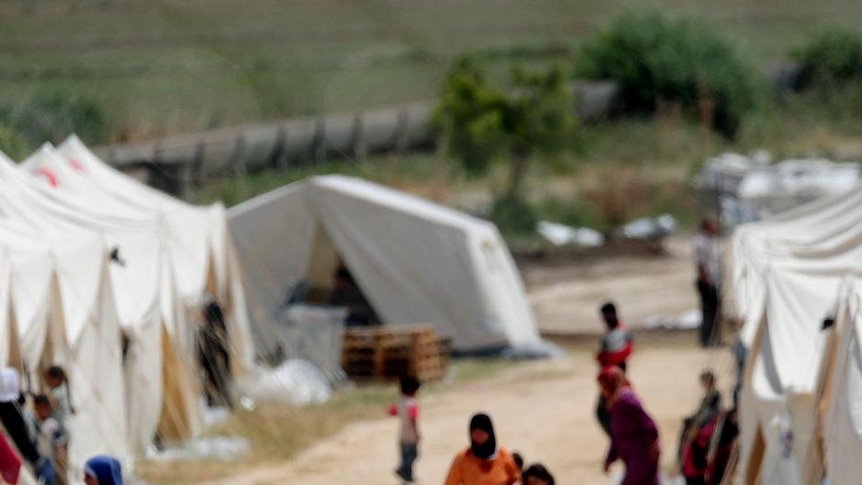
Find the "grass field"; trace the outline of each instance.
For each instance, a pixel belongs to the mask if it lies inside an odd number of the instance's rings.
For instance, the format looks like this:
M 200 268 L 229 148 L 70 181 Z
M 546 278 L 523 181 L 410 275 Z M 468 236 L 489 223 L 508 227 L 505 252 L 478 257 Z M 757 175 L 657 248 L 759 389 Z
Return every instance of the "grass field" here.
M 356 110 L 437 96 L 438 81 L 452 57 L 464 51 L 480 51 L 498 72 L 506 71 L 512 60 L 537 64 L 573 52 L 579 42 L 626 8 L 658 8 L 673 14 L 705 17 L 744 45 L 751 56 L 765 64 L 782 58 L 810 32 L 825 24 L 845 24 L 855 28 L 854 20 L 862 17 L 862 3 L 850 0 L 733 0 L 706 3 L 681 0 L 583 0 L 576 2 L 565 0 L 284 0 L 19 0 L 0 3 L 0 101 L 13 102 L 37 91 L 52 90 L 82 94 L 95 98 L 105 111 L 113 137 L 146 137 L 161 133 L 184 132 L 279 117 Z

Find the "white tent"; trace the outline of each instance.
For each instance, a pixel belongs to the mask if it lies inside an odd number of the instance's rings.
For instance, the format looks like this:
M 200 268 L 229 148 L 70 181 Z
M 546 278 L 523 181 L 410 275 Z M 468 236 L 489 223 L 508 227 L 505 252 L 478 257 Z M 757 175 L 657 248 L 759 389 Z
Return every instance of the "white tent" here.
M 385 324 L 433 323 L 439 335 L 452 337 L 455 349 L 467 351 L 497 347 L 529 347 L 539 344 L 540 338 L 524 293 L 523 283 L 507 247 L 493 224 L 363 180 L 341 176 L 324 176 L 289 185 L 236 206 L 229 211 L 230 229 L 246 274 L 250 315 L 262 346 L 292 288 L 302 281 L 326 288 L 341 259 L 351 272 L 357 283 Z
M 857 484 L 862 473 L 862 381 L 862 306 L 862 287 L 854 280 L 848 279 L 842 287 L 830 349 L 830 358 L 823 367 L 822 378 L 822 401 L 820 407 L 822 449 L 825 463 L 822 464 L 830 483 L 836 485 Z
M 758 478 L 764 483 L 800 483 L 811 467 L 811 438 L 817 426 L 816 411 L 825 338 L 820 331 L 820 323 L 832 312 L 842 279 L 847 273 L 862 273 L 862 213 L 857 208 L 860 194 L 842 194 L 812 204 L 775 219 L 742 227 L 734 235 L 734 288 L 738 310 L 745 323 L 741 335 L 742 341 L 750 348 L 740 411 L 741 427 L 741 468 L 749 481 Z M 792 447 L 786 440 L 793 435 Z
M 225 309 L 231 326 L 231 345 L 237 372 L 243 372 L 251 366 L 253 358 L 252 343 L 249 332 L 242 276 L 227 226 L 226 214 L 223 205 L 219 203 L 204 207 L 193 206 L 162 193 L 121 174 L 100 160 L 75 136 L 70 136 L 56 151 L 46 146 L 22 163 L 23 167 L 56 189 L 91 207 L 107 203 L 116 214 L 133 221 L 158 225 L 164 236 L 162 242 L 170 260 L 175 288 L 187 306 L 197 308 L 205 291 L 213 294 Z
M 151 443 L 156 432 L 165 440 L 190 438 L 199 432 L 202 425 L 193 321 L 189 319 L 205 290 L 215 295 L 228 311 L 234 368 L 240 372 L 248 367 L 252 356 L 240 276 L 227 231 L 224 210 L 220 206 L 198 209 L 152 191 L 101 164 L 77 139 L 70 139 L 64 147 L 77 158 L 68 160 L 47 146 L 25 162 L 25 172 L 0 156 L 0 312 L 0 334 L 10 338 L 0 344 L 0 361 L 21 368 L 24 361 L 32 375 L 40 368 L 57 362 L 69 368 L 73 402 L 78 412 L 73 419 L 70 461 L 74 467 L 96 453 L 109 453 L 131 464 L 131 456 Z M 122 264 L 108 263 L 117 248 Z M 122 356 L 122 336 L 128 337 L 128 352 Z

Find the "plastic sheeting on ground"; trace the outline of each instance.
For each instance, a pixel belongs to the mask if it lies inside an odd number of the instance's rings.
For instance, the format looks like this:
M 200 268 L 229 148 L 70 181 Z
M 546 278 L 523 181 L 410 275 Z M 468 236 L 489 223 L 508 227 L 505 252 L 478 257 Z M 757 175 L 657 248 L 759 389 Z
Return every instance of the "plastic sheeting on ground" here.
M 301 405 L 325 402 L 330 396 L 332 391 L 329 379 L 315 366 L 311 363 L 303 360 L 296 359 L 287 361 L 274 369 L 267 369 L 259 368 L 237 382 L 237 390 L 243 395 L 257 401 Z
M 604 236 L 598 231 L 584 227 L 577 228 L 562 224 L 546 221 L 540 221 L 537 226 L 537 232 L 548 241 L 557 246 L 561 246 L 572 245 L 582 247 L 594 247 L 601 246 L 605 241 Z
M 702 314 L 699 310 L 695 309 L 676 315 L 664 315 L 652 316 L 645 318 L 643 326 L 647 329 L 694 329 L 700 327 Z
M 224 461 L 232 461 L 240 458 L 250 450 L 250 442 L 243 438 L 218 436 L 220 437 L 206 437 L 193 439 L 181 447 L 171 448 L 161 451 L 151 449 L 147 451 L 147 458 L 156 461 L 208 460 L 213 459 Z

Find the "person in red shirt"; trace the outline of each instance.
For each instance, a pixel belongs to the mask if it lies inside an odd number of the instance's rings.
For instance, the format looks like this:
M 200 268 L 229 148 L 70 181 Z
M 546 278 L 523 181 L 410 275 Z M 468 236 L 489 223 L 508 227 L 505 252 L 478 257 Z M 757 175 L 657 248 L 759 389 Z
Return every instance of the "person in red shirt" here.
M 627 366 L 627 360 L 634 349 L 633 341 L 631 333 L 618 318 L 616 306 L 613 302 L 606 302 L 601 306 L 600 311 L 607 330 L 600 342 L 600 348 L 596 355 L 596 359 L 600 369 L 611 367 L 618 367 L 625 373 Z M 610 415 L 605 398 L 600 393 L 596 409 L 596 415 L 600 425 L 609 438 L 611 434 L 610 421 Z
M 418 423 L 419 411 L 416 397 L 421 385 L 417 379 L 408 376 L 401 379 L 400 384 L 401 397 L 398 403 L 391 406 L 388 413 L 392 416 L 398 416 L 400 420 L 399 442 L 401 453 L 401 461 L 394 473 L 405 483 L 414 483 L 413 465 L 418 456 L 418 447 L 421 436 Z

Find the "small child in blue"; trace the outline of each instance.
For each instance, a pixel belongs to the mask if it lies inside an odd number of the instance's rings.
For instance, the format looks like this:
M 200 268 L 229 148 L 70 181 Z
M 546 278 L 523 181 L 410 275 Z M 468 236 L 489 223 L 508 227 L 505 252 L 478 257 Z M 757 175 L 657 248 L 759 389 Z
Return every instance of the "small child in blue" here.
M 413 475 L 413 465 L 418 456 L 418 444 L 421 439 L 418 423 L 419 410 L 416 396 L 421 385 L 419 381 L 412 377 L 403 377 L 400 382 L 401 397 L 398 403 L 391 406 L 389 410 L 390 415 L 399 417 L 400 421 L 399 437 L 401 456 L 401 463 L 394 473 L 406 483 L 414 483 L 415 479 Z

